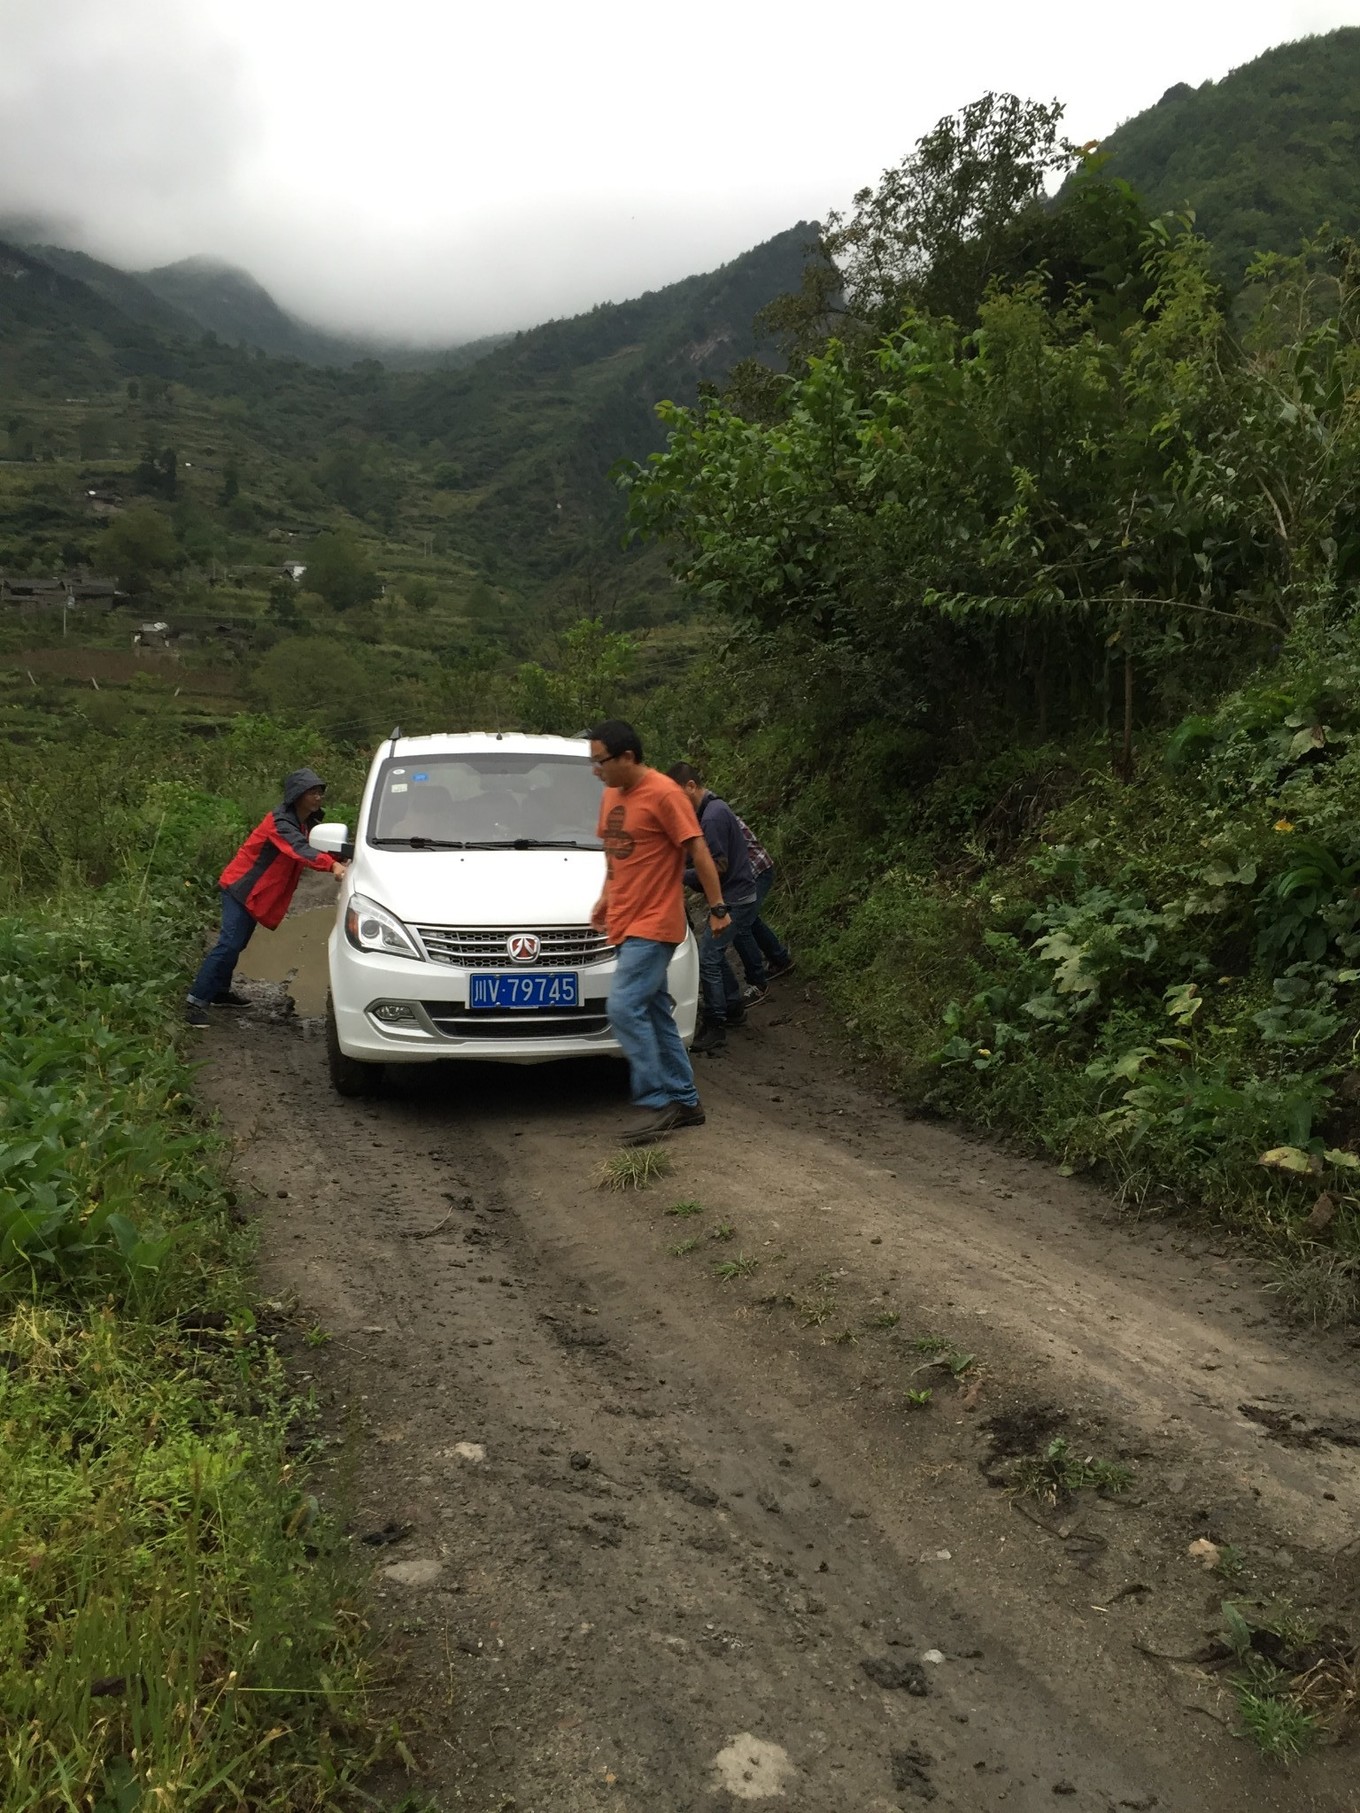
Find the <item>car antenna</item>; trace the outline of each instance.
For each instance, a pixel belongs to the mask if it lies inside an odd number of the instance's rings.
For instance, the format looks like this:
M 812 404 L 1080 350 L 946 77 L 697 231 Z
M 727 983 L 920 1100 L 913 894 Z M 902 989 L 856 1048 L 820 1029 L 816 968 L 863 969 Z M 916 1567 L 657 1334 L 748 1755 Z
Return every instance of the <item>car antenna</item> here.
M 393 728 L 390 738 L 391 746 L 389 753 L 389 757 L 395 754 L 395 746 L 402 733 L 401 727 L 399 724 Z

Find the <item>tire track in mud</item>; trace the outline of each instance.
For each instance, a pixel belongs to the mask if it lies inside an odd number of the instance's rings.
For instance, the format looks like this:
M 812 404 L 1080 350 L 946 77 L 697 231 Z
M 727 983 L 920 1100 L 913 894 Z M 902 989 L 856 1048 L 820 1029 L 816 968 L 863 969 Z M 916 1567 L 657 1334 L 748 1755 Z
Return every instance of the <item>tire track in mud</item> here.
M 983 1234 L 988 1204 L 957 1213 L 949 1259 L 910 1204 L 949 1164 L 981 1192 L 1007 1187 L 1074 1266 L 1097 1244 L 1126 1315 L 1144 1314 L 1118 1269 L 1143 1274 L 1142 1250 L 1111 1230 L 1071 1230 L 1032 1192 L 1031 1171 L 937 1129 L 913 1129 L 801 1048 L 798 1024 L 766 1029 L 703 1077 L 711 1124 L 675 1147 L 674 1181 L 629 1204 L 591 1187 L 623 1107 L 610 1067 L 418 1078 L 372 1104 L 337 1102 L 307 1024 L 254 1020 L 211 1033 L 205 1088 L 236 1140 L 239 1168 L 264 1202 L 264 1289 L 293 1294 L 332 1339 L 317 1349 L 297 1338 L 293 1371 L 318 1391 L 336 1447 L 328 1491 L 360 1537 L 411 1529 L 375 1550 L 375 1600 L 399 1660 L 395 1699 L 419 1711 L 412 1741 L 442 1806 L 564 1813 L 605 1806 L 663 1813 L 779 1794 L 793 1813 L 883 1813 L 933 1799 L 943 1807 L 1232 1807 L 1336 1810 L 1352 1806 L 1338 1752 L 1283 1780 L 1225 1732 L 1226 1700 L 1195 1670 L 1139 1658 L 1132 1641 L 1180 1654 L 1208 1616 L 1208 1584 L 1182 1558 L 1187 1532 L 1264 1515 L 1232 1456 L 1218 1471 L 1166 1416 L 1210 1414 L 1187 1390 L 1177 1410 L 1161 1377 L 1151 1429 L 1125 1418 L 1130 1390 L 1106 1390 L 1114 1353 L 1052 1355 L 1041 1319 L 1018 1338 L 1033 1281 L 992 1271 Z M 1033 1527 L 981 1475 L 991 1451 L 978 1418 L 1047 1398 L 1091 1441 L 1132 1447 L 1154 1488 L 1128 1509 L 1099 1501 Z M 910 1329 L 966 1330 L 986 1372 L 973 1410 L 945 1385 L 925 1417 L 902 1414 L 900 1384 L 917 1361 L 898 1330 L 867 1331 L 887 1292 Z M 693 1194 L 734 1219 L 762 1267 L 732 1289 L 670 1254 L 666 1203 Z M 1337 1462 L 1327 1449 L 1289 1453 L 1278 1502 L 1294 1517 L 1298 1567 L 1315 1564 L 1294 1515 L 1305 1500 L 1342 1527 L 1351 1514 L 1320 1498 Z M 784 1303 L 828 1276 L 851 1339 L 839 1342 Z M 1251 1435 L 1258 1481 L 1286 1453 Z M 908 1210 L 887 1216 L 886 1183 Z M 980 1290 L 992 1314 L 968 1322 Z M 928 1179 L 887 1178 L 928 1164 Z

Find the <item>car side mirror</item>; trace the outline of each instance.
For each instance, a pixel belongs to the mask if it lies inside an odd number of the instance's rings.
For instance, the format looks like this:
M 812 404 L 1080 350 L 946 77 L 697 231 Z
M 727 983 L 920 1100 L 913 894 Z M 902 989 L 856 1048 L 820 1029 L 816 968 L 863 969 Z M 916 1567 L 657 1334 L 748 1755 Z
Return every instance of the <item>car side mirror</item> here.
M 314 850 L 350 861 L 353 855 L 353 847 L 349 840 L 349 828 L 341 822 L 324 822 L 312 828 L 308 835 L 308 841 Z

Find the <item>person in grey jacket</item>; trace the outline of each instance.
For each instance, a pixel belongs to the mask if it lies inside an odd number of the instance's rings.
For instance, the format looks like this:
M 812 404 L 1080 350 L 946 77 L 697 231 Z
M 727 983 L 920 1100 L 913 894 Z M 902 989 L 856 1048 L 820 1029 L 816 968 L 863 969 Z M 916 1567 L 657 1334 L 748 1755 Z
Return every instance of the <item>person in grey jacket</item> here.
M 736 938 L 750 930 L 758 914 L 757 884 L 748 847 L 740 822 L 727 803 L 707 788 L 692 765 L 681 762 L 668 769 L 668 777 L 680 785 L 693 804 L 707 846 L 722 883 L 723 895 L 731 916 L 719 933 L 706 926 L 698 944 L 703 1018 L 690 1050 L 711 1055 L 725 1048 L 727 1029 L 744 1021 L 745 1013 L 739 985 L 726 956 Z M 698 886 L 692 870 L 686 869 L 686 885 Z

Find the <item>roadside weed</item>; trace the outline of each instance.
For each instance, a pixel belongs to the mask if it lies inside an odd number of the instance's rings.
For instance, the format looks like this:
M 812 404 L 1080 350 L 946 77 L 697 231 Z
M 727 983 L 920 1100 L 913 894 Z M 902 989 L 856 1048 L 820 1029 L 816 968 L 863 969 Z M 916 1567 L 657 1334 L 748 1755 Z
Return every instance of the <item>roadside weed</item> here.
M 977 1356 L 960 1350 L 948 1341 L 935 1337 L 927 1337 L 911 1343 L 916 1351 L 934 1356 L 913 1370 L 919 1372 L 939 1368 L 947 1369 L 955 1379 L 963 1379 L 977 1363 Z
M 923 1389 L 908 1389 L 905 1394 L 905 1402 L 910 1408 L 917 1409 L 925 1408 L 932 1402 L 933 1392 L 929 1387 Z
M 735 1257 L 715 1263 L 713 1269 L 715 1278 L 722 1282 L 752 1275 L 758 1267 L 759 1259 L 740 1251 Z
M 736 1231 L 733 1225 L 725 1221 L 719 1223 L 709 1231 L 708 1238 L 713 1241 L 730 1241 L 734 1236 Z
M 1023 1457 L 1017 1464 L 1010 1488 L 1017 1496 L 1036 1498 L 1055 1506 L 1082 1490 L 1091 1489 L 1110 1494 L 1122 1493 L 1132 1484 L 1133 1470 L 1126 1465 L 1075 1453 L 1066 1437 L 1054 1437 L 1041 1454 Z
M 1340 1628 L 1325 1626 L 1281 1601 L 1257 1606 L 1249 1617 L 1240 1601 L 1223 1602 L 1222 1651 L 1235 1665 L 1229 1679 L 1235 1693 L 1243 1729 L 1263 1755 L 1284 1765 L 1311 1750 L 1327 1732 L 1340 1733 L 1360 1702 L 1360 1667 L 1355 1646 Z
M 323 1347 L 331 1342 L 333 1335 L 321 1325 L 317 1324 L 308 1327 L 304 1334 L 304 1341 L 308 1348 L 315 1349 Z
M 1306 1753 L 1317 1741 L 1319 1730 L 1316 1718 L 1292 1699 L 1270 1690 L 1239 1684 L 1237 1688 L 1238 1711 L 1245 1731 L 1264 1756 L 1285 1763 Z
M 1243 1550 L 1230 1543 L 1220 1545 L 1218 1558 L 1214 1565 L 1213 1571 L 1221 1578 L 1225 1580 L 1235 1579 L 1243 1573 L 1246 1559 Z
M 667 1208 L 664 1212 L 667 1216 L 678 1217 L 692 1217 L 704 1213 L 704 1206 L 696 1200 L 682 1200 Z
M 622 1148 L 607 1159 L 602 1165 L 597 1179 L 598 1187 L 614 1191 L 640 1191 L 648 1187 L 659 1178 L 668 1175 L 674 1167 L 670 1154 L 657 1147 L 640 1147 L 636 1148 Z
M 874 1328 L 885 1330 L 889 1330 L 897 1326 L 900 1321 L 900 1312 L 893 1310 L 880 1311 L 870 1319 L 869 1325 Z
M 681 1257 L 699 1248 L 701 1242 L 699 1237 L 693 1236 L 669 1247 L 670 1256 Z
M 834 1289 L 835 1277 L 832 1273 L 822 1272 L 815 1280 L 815 1291 L 798 1302 L 798 1312 L 805 1327 L 820 1327 L 836 1315 L 839 1305 Z

